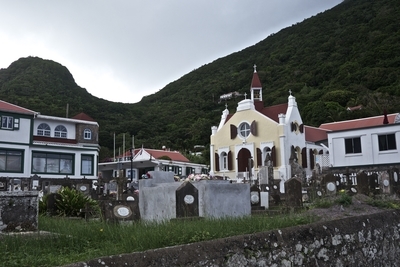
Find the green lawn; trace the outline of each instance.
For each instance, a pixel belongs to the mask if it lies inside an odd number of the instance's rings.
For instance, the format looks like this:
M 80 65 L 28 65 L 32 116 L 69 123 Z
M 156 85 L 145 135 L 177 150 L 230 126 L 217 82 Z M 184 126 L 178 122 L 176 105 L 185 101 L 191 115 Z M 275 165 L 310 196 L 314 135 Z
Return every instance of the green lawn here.
M 113 224 L 100 221 L 88 221 L 77 219 L 70 219 L 63 217 L 52 217 L 40 216 L 39 221 L 39 230 L 49 232 L 53 234 L 35 233 L 31 235 L 6 235 L 0 236 L 0 266 L 8 267 L 37 266 L 58 266 L 70 263 L 92 259 L 98 257 L 145 250 L 232 236 L 252 233 L 310 223 L 315 219 L 301 214 L 274 216 L 260 215 L 233 219 L 211 220 L 206 219 L 200 220 L 174 220 L 160 224 L 139 222 L 126 224 Z

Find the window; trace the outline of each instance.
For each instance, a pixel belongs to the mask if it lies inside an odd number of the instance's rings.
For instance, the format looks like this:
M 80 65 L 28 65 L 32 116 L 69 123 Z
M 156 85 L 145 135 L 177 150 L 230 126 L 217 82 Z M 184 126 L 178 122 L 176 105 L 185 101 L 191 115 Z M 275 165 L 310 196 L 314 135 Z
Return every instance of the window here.
M 58 125 L 55 129 L 54 136 L 57 137 L 63 138 L 67 138 L 67 131 L 66 127 L 62 125 Z
M 227 170 L 228 168 L 228 160 L 227 153 L 223 152 L 221 155 L 221 170 Z
M 89 129 L 85 129 L 84 132 L 84 139 L 89 140 L 93 139 L 92 138 L 92 131 Z
M 73 155 L 69 154 L 44 153 L 39 152 L 32 152 L 32 173 L 43 173 L 66 174 L 73 174 Z
M 393 150 L 397 149 L 396 144 L 395 134 L 388 134 L 386 135 L 379 135 L 378 138 L 379 147 L 379 151 Z
M 242 123 L 239 127 L 239 133 L 243 138 L 247 138 L 249 136 L 250 132 L 250 126 L 249 124 L 245 122 L 246 123 Z
M 23 159 L 22 161 L 23 155 L 23 151 L 16 150 L 0 149 L 0 172 L 22 172 L 22 165 Z
M 37 135 L 40 136 L 45 136 L 50 137 L 51 130 L 49 125 L 45 123 L 41 123 L 37 128 Z
M 93 156 L 91 155 L 82 155 L 81 158 L 81 174 L 84 175 L 93 175 Z
M 348 154 L 361 153 L 361 141 L 360 137 L 355 137 L 357 138 L 351 138 L 345 139 L 345 153 Z
M 13 129 L 13 117 L 7 116 L 2 116 L 1 123 L 1 128 L 4 129 Z
M 182 175 L 182 167 L 177 166 L 169 165 L 167 169 L 167 171 L 174 172 L 175 175 Z
M 133 178 L 131 179 L 136 179 L 136 171 L 134 168 L 132 171 L 132 178 L 131 175 L 131 171 L 129 168 L 127 171 L 127 176 L 129 179 Z

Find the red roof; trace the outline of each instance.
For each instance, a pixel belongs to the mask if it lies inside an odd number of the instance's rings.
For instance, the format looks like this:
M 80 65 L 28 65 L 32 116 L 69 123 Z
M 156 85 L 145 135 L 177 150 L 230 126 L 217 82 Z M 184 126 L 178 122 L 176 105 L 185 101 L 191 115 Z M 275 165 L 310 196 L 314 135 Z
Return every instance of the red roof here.
M 163 157 L 169 157 L 172 161 L 189 162 L 190 162 L 188 159 L 179 152 L 177 151 L 161 150 L 142 148 L 153 157 L 156 159 L 159 159 Z M 130 152 L 128 149 L 122 157 L 130 157 Z M 141 148 L 136 148 L 138 149 L 134 149 L 134 155 L 140 153 Z
M 87 121 L 94 121 L 92 122 L 96 121 L 88 115 L 84 113 L 79 113 L 79 114 L 71 118 L 73 119 Z
M 333 131 L 344 130 L 352 129 L 369 127 L 383 125 L 384 117 L 384 115 L 380 115 L 382 116 L 378 116 L 365 118 L 336 122 L 321 124 L 319 128 L 325 129 Z M 389 124 L 395 123 L 394 122 L 395 118 L 397 114 L 397 113 L 393 114 L 388 114 L 387 116 Z
M 261 88 L 262 86 L 258 75 L 256 71 L 254 71 L 252 80 L 251 84 L 251 88 Z
M 315 142 L 313 143 L 320 141 L 329 139 L 327 137 L 327 132 L 329 132 L 329 130 L 327 130 L 305 125 L 304 127 L 305 135 L 305 140 L 311 142 Z
M 278 115 L 281 114 L 286 114 L 288 105 L 288 103 L 283 103 L 285 104 L 280 104 L 268 107 L 264 107 L 260 112 L 273 120 L 279 123 L 279 119 Z
M 2 100 L 0 100 L 0 110 L 3 111 L 15 113 L 25 114 L 32 115 L 37 114 L 37 112 L 21 107 L 4 101 Z

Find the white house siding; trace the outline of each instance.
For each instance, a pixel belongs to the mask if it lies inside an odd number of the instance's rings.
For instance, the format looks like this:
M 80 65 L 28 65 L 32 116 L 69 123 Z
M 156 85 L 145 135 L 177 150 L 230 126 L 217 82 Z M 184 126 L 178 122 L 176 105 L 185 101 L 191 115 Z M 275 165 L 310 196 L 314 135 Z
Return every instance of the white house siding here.
M 18 130 L 1 130 L 0 133 L 0 143 L 11 143 L 16 145 L 19 144 L 29 144 L 31 135 L 30 136 L 31 126 L 31 119 L 29 118 L 19 118 L 20 123 L 19 128 Z M 16 117 L 18 118 L 18 114 Z
M 33 167 L 32 153 L 37 152 L 61 154 L 68 154 L 72 155 L 73 164 L 71 172 L 68 177 L 72 179 L 76 178 L 79 179 L 85 178 L 90 179 L 97 179 L 98 167 L 97 168 L 99 149 L 98 140 L 93 138 L 97 138 L 98 126 L 97 122 L 41 115 L 37 113 L 11 104 L 3 101 L 1 104 L 6 109 L 0 109 L 0 111 L 15 118 L 19 119 L 19 125 L 12 130 L 4 129 L 0 129 L 0 149 L 22 151 L 22 156 L 21 171 L 16 171 L 4 170 L 0 171 L 0 177 L 21 178 L 29 178 L 36 174 L 42 178 L 65 178 L 67 174 L 61 173 L 38 173 L 33 171 Z M 78 136 L 76 130 L 78 124 L 89 125 L 93 129 L 92 140 L 77 143 Z M 39 141 L 35 139 L 37 132 L 37 128 L 41 123 L 45 123 L 49 125 L 51 129 L 51 136 L 43 138 Z M 82 174 L 81 160 L 83 155 L 87 155 L 92 156 L 91 175 Z M 66 127 L 67 131 L 67 138 L 54 138 L 54 130 L 57 125 L 62 125 Z M 16 110 L 21 110 L 25 112 L 24 114 L 17 112 L 8 112 L 7 105 L 11 106 Z M 55 164 L 59 169 L 61 165 Z
M 379 126 L 367 128 L 362 128 L 339 131 L 328 132 L 328 140 L 330 151 L 330 162 L 333 167 L 360 166 L 400 163 L 400 124 L 388 124 Z M 378 136 L 385 134 L 395 134 L 396 145 L 396 149 L 383 151 L 379 151 Z M 361 137 L 361 153 L 347 154 L 345 152 L 345 139 L 350 138 L 354 138 L 357 137 Z

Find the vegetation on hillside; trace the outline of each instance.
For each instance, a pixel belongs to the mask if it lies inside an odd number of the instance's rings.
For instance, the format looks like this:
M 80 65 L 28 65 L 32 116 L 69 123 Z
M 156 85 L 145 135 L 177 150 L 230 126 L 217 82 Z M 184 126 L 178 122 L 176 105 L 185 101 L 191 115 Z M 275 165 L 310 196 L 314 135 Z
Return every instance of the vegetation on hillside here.
M 194 145 L 208 145 L 211 132 L 210 127 L 218 124 L 225 102 L 219 103 L 220 95 L 235 91 L 248 94 L 254 65 L 256 63 L 259 76 L 263 86 L 263 97 L 266 105 L 285 103 L 290 89 L 296 98 L 304 123 L 308 125 L 318 126 L 322 123 L 383 114 L 385 109 L 388 113 L 399 112 L 400 85 L 400 7 L 396 0 L 346 0 L 337 6 L 270 36 L 255 45 L 214 61 L 195 70 L 172 82 L 156 93 L 145 97 L 139 103 L 131 104 L 115 103 L 94 97 L 75 83 L 72 76 L 66 68 L 55 62 L 32 57 L 22 58 L 11 64 L 8 69 L 0 69 L 0 99 L 49 115 L 66 116 L 66 105 L 69 104 L 69 117 L 83 111 L 100 123 L 100 143 L 102 147 L 101 158 L 113 155 L 113 134 L 117 134 L 117 147 L 122 147 L 122 133 L 128 136 L 135 135 L 135 145 L 158 149 L 164 146 L 187 153 L 193 149 Z M 236 105 L 244 97 L 238 97 L 227 101 L 229 111 L 234 112 Z M 363 109 L 350 112 L 345 108 L 362 105 Z M 130 147 L 130 138 L 127 138 L 126 147 Z M 206 161 L 209 154 L 204 152 Z

